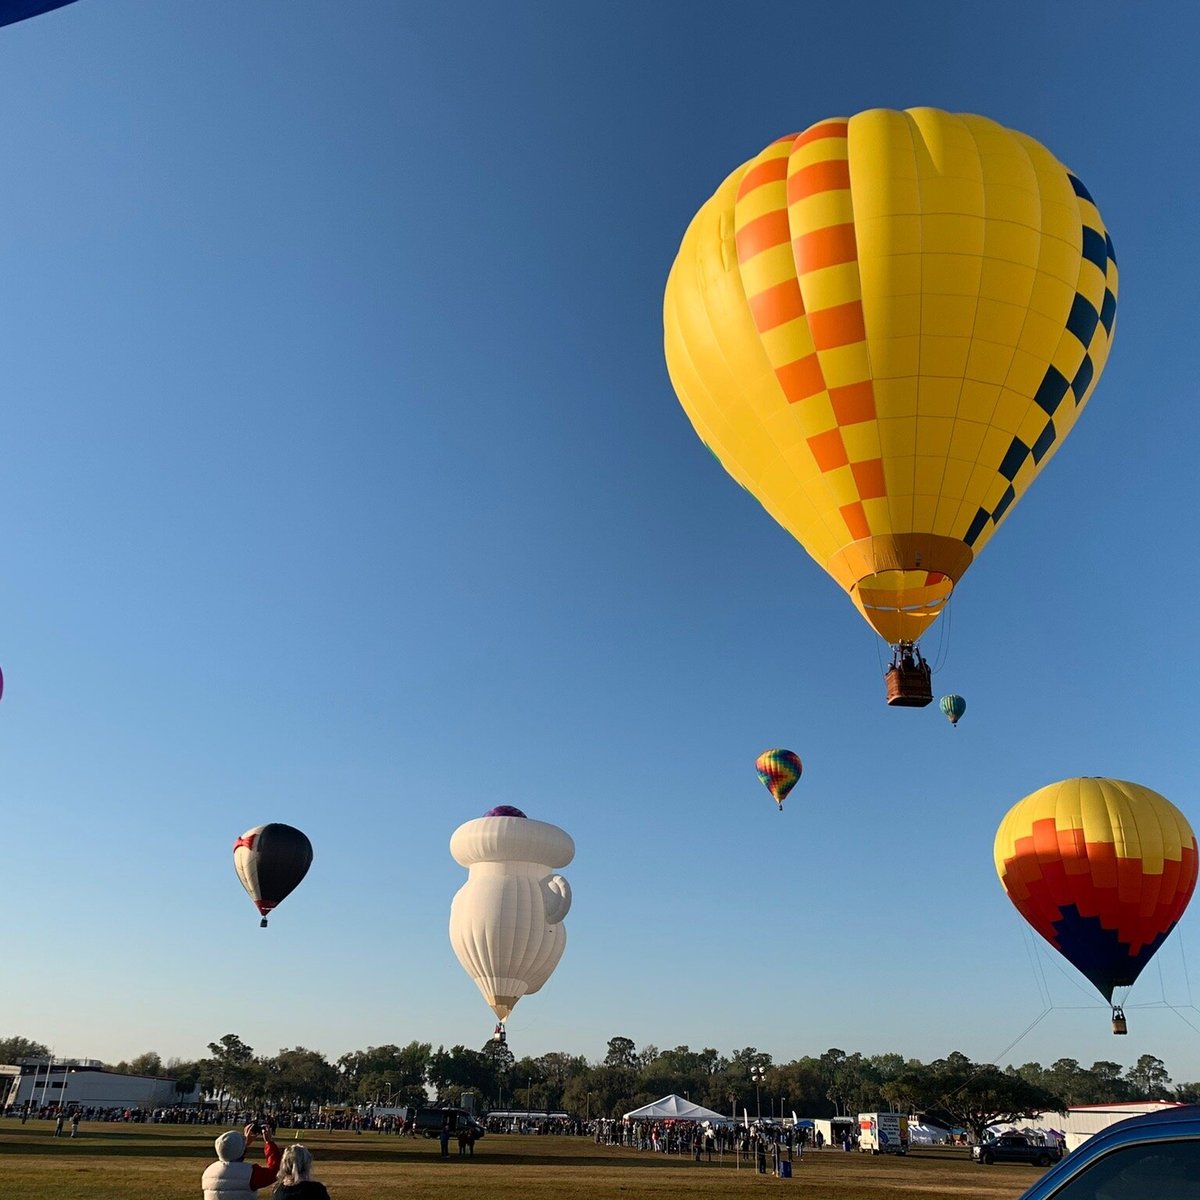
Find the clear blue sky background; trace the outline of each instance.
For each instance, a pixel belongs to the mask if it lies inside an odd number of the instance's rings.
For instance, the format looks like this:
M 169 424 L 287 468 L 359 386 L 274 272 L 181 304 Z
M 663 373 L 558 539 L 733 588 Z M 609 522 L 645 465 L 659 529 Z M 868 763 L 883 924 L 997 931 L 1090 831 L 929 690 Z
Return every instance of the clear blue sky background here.
M 1183 3 L 402 3 L 398 0 L 83 0 L 0 33 L 0 448 L 0 656 L 8 686 L 0 710 L 4 939 L 0 1033 L 34 1037 L 71 1056 L 195 1055 L 228 1031 L 265 1053 L 301 1044 L 332 1055 L 381 1042 L 484 1043 L 493 1019 L 448 946 L 448 905 L 465 876 L 446 849 L 455 826 L 502 802 L 567 828 L 578 844 L 566 957 L 544 992 L 519 1004 L 509 1029 L 517 1056 L 561 1049 L 597 1058 L 617 1033 L 643 1044 L 760 1048 L 783 1060 L 831 1048 L 1013 1062 L 1161 1057 L 1177 1082 L 1200 1079 L 1200 902 L 1129 997 L 1130 1037 L 1114 1041 L 1100 997 L 1027 931 L 994 876 L 992 834 L 1011 803 L 1071 774 L 1113 775 L 1156 787 L 1200 825 L 1196 770 L 1195 599 L 1197 189 L 1196 8 Z M 836 586 L 712 461 L 673 397 L 660 349 L 662 287 L 686 223 L 727 172 L 775 137 L 828 116 L 923 104 L 984 114 L 1044 141 L 1098 197 L 1122 266 L 1115 352 L 1083 421 L 958 590 L 936 688 L 966 695 L 970 712 L 955 731 L 936 712 L 886 709 L 875 637 Z M 263 932 L 230 864 L 234 837 L 272 819 L 306 829 L 317 850 L 310 876 Z M 801 753 L 806 775 L 781 816 L 754 777 L 754 756 L 775 744 Z

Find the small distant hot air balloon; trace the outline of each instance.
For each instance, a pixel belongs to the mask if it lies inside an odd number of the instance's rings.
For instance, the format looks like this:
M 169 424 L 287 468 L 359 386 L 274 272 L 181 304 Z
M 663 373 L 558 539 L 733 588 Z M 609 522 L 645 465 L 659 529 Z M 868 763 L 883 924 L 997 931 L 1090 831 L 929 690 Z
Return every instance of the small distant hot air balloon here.
M 575 844 L 565 831 L 549 823 L 530 819 L 520 810 L 506 804 L 460 826 L 451 837 L 450 850 L 456 862 L 469 869 L 469 877 L 452 901 L 449 929 L 451 944 L 462 966 L 472 978 L 499 1021 L 492 1040 L 504 1042 L 503 1025 L 522 996 L 537 992 L 554 972 L 565 947 L 565 931 L 562 923 L 571 906 L 571 889 L 566 879 L 555 870 L 572 862 Z
M 1028 923 L 1088 979 L 1111 1005 L 1114 988 L 1131 986 L 1183 914 L 1197 883 L 1198 859 L 1196 838 L 1183 814 L 1159 793 L 1138 784 L 1113 779 L 1091 777 L 1069 779 L 1043 787 L 1015 805 L 1000 822 L 994 845 L 995 866 L 1007 895 Z M 1126 1032 L 1123 1011 L 1114 1005 L 1113 1031 Z
M 292 892 L 305 877 L 313 858 L 312 846 L 307 836 L 300 830 L 284 823 L 268 823 L 248 830 L 237 839 L 233 848 L 235 870 L 245 889 L 262 916 L 260 927 L 268 927 L 267 914 Z
M 837 582 L 876 632 L 895 647 L 886 679 L 888 704 L 918 708 L 934 701 L 929 668 L 916 642 L 942 611 L 962 577 L 1069 435 L 1103 371 L 1114 329 L 1118 286 L 1115 252 L 1100 214 L 1083 181 L 1034 139 L 980 116 L 913 107 L 825 119 L 774 141 L 730 174 L 692 220 L 670 273 L 664 296 L 664 350 L 671 383 L 697 434 L 720 462 Z
M 940 709 L 954 727 L 958 721 L 964 715 L 967 707 L 965 699 L 958 694 L 949 694 L 940 699 Z
M 758 756 L 755 765 L 760 780 L 775 800 L 781 812 L 784 800 L 801 777 L 803 768 L 800 758 L 790 750 L 776 748 L 765 751 Z

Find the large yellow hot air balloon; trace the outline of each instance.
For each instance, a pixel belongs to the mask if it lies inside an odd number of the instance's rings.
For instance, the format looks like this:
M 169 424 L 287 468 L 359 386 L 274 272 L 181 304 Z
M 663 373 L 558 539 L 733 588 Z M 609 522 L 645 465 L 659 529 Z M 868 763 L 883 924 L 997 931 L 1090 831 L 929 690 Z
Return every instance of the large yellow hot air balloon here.
M 978 116 L 924 109 L 876 110 L 824 121 L 773 143 L 731 174 L 691 221 L 670 274 L 664 301 L 665 356 L 672 383 L 697 432 L 723 465 L 846 591 L 868 622 L 924 680 L 917 697 L 900 692 L 890 703 L 926 703 L 932 698 L 927 669 L 914 643 L 939 614 L 970 564 L 1072 428 L 1106 361 L 1116 317 L 1117 269 L 1111 239 L 1084 184 L 1033 139 Z

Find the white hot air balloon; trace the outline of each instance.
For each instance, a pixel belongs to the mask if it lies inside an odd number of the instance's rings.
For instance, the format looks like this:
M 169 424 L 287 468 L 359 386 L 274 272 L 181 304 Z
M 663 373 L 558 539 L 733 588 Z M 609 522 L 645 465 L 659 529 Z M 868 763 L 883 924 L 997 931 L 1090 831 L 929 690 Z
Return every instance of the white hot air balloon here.
M 468 869 L 469 877 L 452 902 L 449 930 L 451 943 L 460 963 L 474 981 L 501 1023 L 506 1020 L 521 997 L 538 991 L 553 973 L 566 945 L 562 922 L 572 904 L 569 882 L 555 870 L 572 862 L 575 851 L 574 841 L 565 831 L 548 823 L 527 818 L 518 808 L 501 806 L 460 826 L 451 837 L 450 852 L 457 862 Z M 504 1041 L 503 1027 L 498 1025 L 496 1039 Z

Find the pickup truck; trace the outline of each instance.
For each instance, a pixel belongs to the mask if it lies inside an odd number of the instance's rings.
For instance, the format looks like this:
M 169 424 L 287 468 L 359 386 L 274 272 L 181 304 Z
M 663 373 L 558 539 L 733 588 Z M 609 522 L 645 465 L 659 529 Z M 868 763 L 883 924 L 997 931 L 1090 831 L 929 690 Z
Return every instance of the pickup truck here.
M 995 1138 L 972 1147 L 972 1155 L 975 1161 L 989 1165 L 998 1162 L 1019 1162 L 1047 1166 L 1063 1157 L 1058 1145 L 1048 1145 L 1033 1141 L 1021 1133 L 1005 1133 Z
M 1123 1120 L 1090 1137 L 1025 1191 L 1019 1200 L 1131 1200 L 1193 1200 L 1200 1192 L 1200 1105 L 1181 1106 Z

